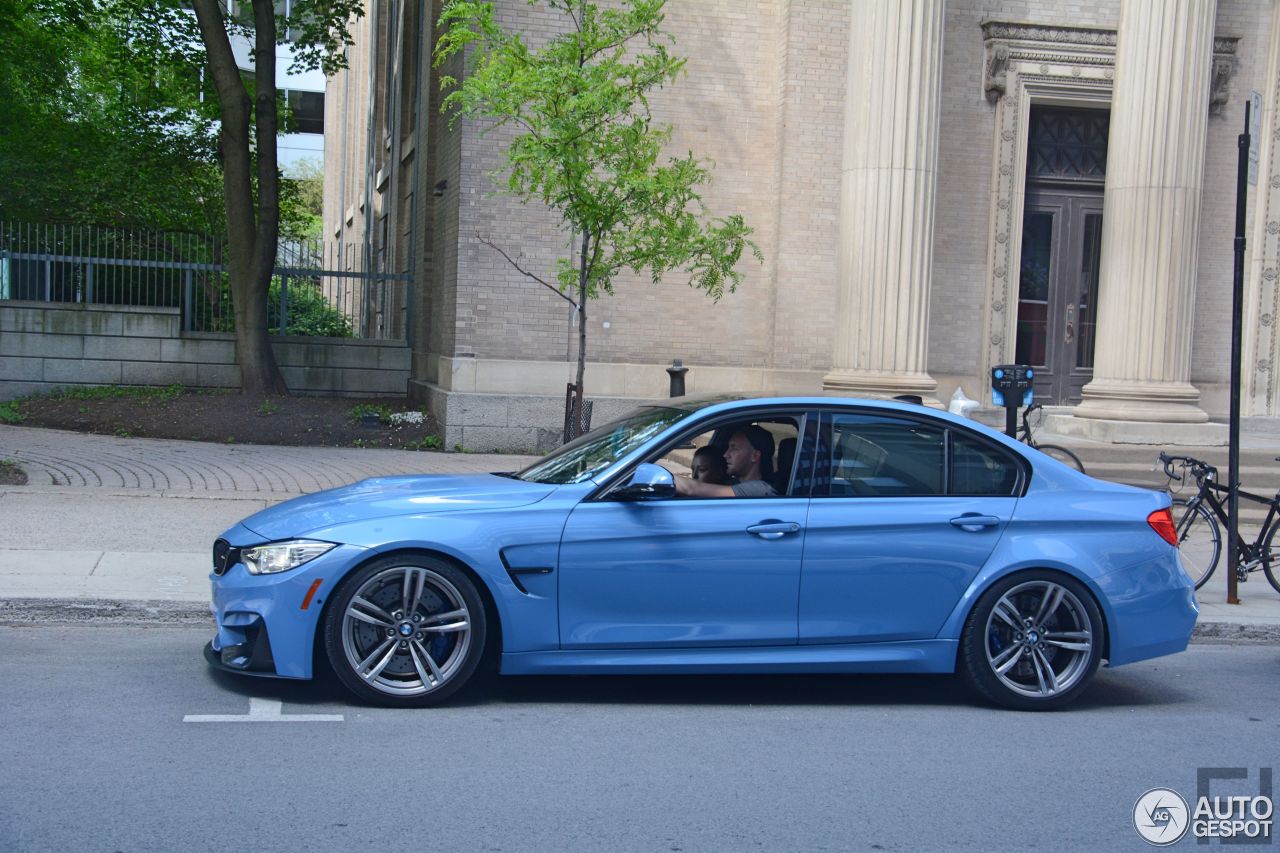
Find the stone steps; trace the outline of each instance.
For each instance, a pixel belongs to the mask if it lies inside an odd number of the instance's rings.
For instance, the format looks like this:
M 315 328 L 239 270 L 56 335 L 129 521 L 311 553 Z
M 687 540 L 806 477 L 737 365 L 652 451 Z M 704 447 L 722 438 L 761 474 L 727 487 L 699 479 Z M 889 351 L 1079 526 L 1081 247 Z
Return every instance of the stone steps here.
M 1113 445 L 1082 441 L 1058 436 L 1043 435 L 1044 442 L 1068 447 L 1080 457 L 1089 475 L 1106 480 L 1160 490 L 1168 490 L 1176 497 L 1187 497 L 1195 492 L 1194 480 L 1182 485 L 1167 479 L 1157 460 L 1159 452 L 1198 458 L 1219 468 L 1219 479 L 1225 479 L 1227 467 L 1227 447 L 1155 447 L 1147 445 Z M 1272 496 L 1280 486 L 1280 462 L 1274 461 L 1278 451 L 1273 447 L 1246 448 L 1240 454 L 1240 475 L 1244 490 L 1266 497 Z M 1265 519 L 1267 506 L 1246 500 L 1240 502 L 1241 518 L 1246 534 Z

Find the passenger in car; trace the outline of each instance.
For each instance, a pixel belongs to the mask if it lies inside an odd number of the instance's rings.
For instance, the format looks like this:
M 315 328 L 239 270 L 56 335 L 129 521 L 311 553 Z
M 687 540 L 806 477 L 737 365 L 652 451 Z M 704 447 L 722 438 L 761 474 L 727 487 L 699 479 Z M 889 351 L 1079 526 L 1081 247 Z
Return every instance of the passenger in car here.
M 697 480 L 684 476 L 676 476 L 675 481 L 677 494 L 692 497 L 767 497 L 778 494 L 767 480 L 773 473 L 774 439 L 768 431 L 756 424 L 744 426 L 734 431 L 724 452 L 727 474 L 738 479 L 736 485 L 716 484 Z
M 695 453 L 691 464 L 692 479 L 700 482 L 712 484 L 725 484 L 727 479 L 727 464 L 722 452 L 712 445 L 707 445 L 698 449 Z

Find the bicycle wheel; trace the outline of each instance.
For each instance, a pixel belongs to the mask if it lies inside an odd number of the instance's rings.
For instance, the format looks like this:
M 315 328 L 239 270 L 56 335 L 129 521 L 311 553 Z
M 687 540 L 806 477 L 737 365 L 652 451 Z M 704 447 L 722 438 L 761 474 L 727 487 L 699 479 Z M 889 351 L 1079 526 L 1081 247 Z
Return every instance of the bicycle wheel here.
M 1074 468 L 1080 472 L 1085 474 L 1085 468 L 1079 457 L 1067 448 L 1050 444 L 1037 444 L 1033 446 L 1041 452 L 1062 463 Z
M 1190 504 L 1185 500 L 1180 498 L 1173 501 L 1172 508 L 1183 562 L 1197 589 L 1204 585 L 1215 570 L 1221 551 L 1221 532 L 1219 524 L 1210 511 L 1203 503 Z
M 1277 532 L 1280 528 L 1280 519 L 1277 519 L 1267 531 L 1262 551 L 1264 572 L 1268 580 L 1275 589 L 1280 593 L 1280 579 L 1276 576 L 1280 569 L 1280 542 L 1276 541 Z

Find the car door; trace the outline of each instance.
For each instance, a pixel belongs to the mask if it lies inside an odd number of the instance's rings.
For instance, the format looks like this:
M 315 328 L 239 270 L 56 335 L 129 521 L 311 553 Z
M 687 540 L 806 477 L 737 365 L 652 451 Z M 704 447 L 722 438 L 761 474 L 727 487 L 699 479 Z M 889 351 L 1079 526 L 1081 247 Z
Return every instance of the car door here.
M 1015 455 L 974 433 L 923 415 L 918 417 L 870 410 L 824 413 L 819 432 L 819 471 L 808 513 L 800 598 L 799 642 L 804 643 L 839 643 L 925 639 L 934 637 L 993 550 L 1012 515 L 1024 473 Z
M 782 496 L 761 498 L 677 498 L 634 501 L 603 499 L 583 502 L 572 511 L 564 528 L 559 559 L 560 637 L 562 648 L 691 648 L 760 645 L 795 645 L 797 638 L 798 597 L 807 497 Z

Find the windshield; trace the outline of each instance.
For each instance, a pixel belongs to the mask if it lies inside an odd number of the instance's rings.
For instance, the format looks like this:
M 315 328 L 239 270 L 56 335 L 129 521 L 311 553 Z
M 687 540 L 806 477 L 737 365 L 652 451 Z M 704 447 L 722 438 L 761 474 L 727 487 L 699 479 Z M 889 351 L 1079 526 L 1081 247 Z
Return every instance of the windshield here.
M 668 427 L 693 414 L 692 410 L 661 407 L 644 407 L 633 412 L 619 420 L 598 428 L 565 445 L 546 457 L 518 473 L 517 477 L 522 480 L 547 484 L 571 484 L 586 481 Z

